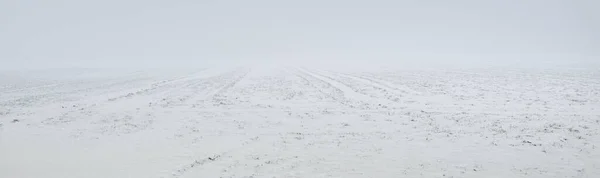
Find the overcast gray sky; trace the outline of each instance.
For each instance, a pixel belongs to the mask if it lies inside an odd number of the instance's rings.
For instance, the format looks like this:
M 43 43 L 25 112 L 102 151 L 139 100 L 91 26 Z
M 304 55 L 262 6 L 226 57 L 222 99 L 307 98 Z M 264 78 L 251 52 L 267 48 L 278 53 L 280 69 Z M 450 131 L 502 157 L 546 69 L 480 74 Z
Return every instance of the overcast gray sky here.
M 364 60 L 404 62 L 427 60 L 433 61 L 488 60 L 595 60 L 599 53 L 600 45 L 600 3 L 596 0 L 373 0 L 300 0 L 296 1 L 276 0 L 178 0 L 174 1 L 135 0 L 0 0 L 0 60 L 2 66 L 20 67 L 29 65 L 50 66 L 91 66 L 98 65 L 163 64 L 182 65 L 206 61 L 241 60 L 247 61 L 262 60 L 282 61 L 295 60 Z

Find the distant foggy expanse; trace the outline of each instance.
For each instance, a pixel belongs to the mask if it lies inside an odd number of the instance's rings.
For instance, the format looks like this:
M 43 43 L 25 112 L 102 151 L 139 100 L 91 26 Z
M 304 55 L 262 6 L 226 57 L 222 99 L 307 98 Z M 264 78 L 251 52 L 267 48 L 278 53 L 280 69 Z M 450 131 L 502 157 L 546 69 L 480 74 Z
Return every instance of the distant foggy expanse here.
M 338 64 L 370 64 L 405 66 L 416 65 L 480 65 L 536 66 L 555 65 L 586 66 L 599 64 L 600 44 L 600 0 L 499 0 L 487 1 L 463 0 L 447 1 L 443 0 L 421 1 L 378 0 L 370 1 L 348 0 L 319 1 L 315 0 L 291 1 L 268 0 L 246 1 L 200 1 L 110 0 L 96 1 L 62 0 L 51 1 L 41 0 L 2 0 L 0 4 L 0 69 L 91 67 L 191 67 L 205 65 L 263 63 L 291 64 L 295 63 Z

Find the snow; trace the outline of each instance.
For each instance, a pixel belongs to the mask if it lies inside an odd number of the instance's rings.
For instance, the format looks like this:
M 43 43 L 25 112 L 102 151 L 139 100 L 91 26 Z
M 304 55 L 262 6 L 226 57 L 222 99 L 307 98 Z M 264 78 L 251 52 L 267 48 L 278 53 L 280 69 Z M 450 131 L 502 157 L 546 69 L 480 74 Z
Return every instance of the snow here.
M 2 71 L 0 80 L 0 177 L 34 178 L 101 177 L 180 178 L 203 177 L 537 177 L 595 177 L 600 171 L 600 71 L 592 69 L 535 69 L 478 68 L 436 70 L 424 69 L 348 70 L 337 70 L 331 67 L 263 66 L 228 66 L 179 69 L 157 69 L 129 70 L 125 69 L 65 70 L 28 72 Z

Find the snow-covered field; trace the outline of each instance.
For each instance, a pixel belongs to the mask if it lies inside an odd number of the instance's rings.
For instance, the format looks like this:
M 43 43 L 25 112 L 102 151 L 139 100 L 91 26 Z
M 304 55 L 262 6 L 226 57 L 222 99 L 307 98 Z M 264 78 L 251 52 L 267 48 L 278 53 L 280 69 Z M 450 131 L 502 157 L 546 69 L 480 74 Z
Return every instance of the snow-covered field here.
M 499 69 L 492 68 L 443 70 L 424 69 L 402 70 L 329 70 L 312 67 L 253 66 L 249 67 L 212 67 L 182 70 L 152 69 L 134 71 L 121 69 L 41 70 L 24 72 L 8 71 L 0 72 L 0 178 L 79 178 L 84 177 L 113 178 L 121 177 L 154 178 L 228 177 L 440 177 L 496 177 L 500 178 L 531 177 L 539 178 L 558 177 L 597 177 L 600 173 L 600 71 L 577 69 L 549 70 Z

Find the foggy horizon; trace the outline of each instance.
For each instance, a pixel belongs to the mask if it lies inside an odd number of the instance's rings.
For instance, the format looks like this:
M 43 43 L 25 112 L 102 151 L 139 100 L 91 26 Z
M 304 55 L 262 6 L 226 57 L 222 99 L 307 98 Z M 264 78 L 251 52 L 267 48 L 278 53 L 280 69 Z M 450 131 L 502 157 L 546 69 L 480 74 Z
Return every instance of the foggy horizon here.
M 226 62 L 251 63 L 255 61 L 279 63 L 293 62 L 304 63 L 329 61 L 333 63 L 354 62 L 368 62 L 405 64 L 416 63 L 504 63 L 580 63 L 597 62 L 600 46 L 599 13 L 594 10 L 600 3 L 590 0 L 568 1 L 471 1 L 465 0 L 448 2 L 444 1 L 415 2 L 405 1 L 316 1 L 286 2 L 264 0 L 260 1 L 186 1 L 170 2 L 133 0 L 86 2 L 70 0 L 60 1 L 9 1 L 0 2 L 0 22 L 6 25 L 0 26 L 0 58 L 3 68 L 87 67 L 184 66 Z

